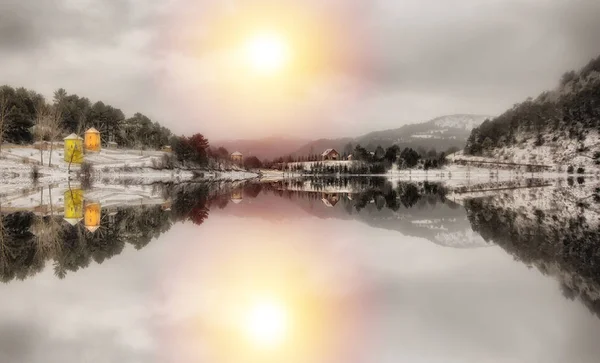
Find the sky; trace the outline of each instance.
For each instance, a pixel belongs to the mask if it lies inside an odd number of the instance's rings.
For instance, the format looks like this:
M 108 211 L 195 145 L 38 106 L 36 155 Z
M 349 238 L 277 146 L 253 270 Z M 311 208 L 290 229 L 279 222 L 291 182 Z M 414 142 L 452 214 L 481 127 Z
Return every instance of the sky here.
M 278 0 L 5 0 L 0 3 L 0 83 L 31 88 L 49 96 L 58 88 L 118 107 L 128 116 L 139 111 L 181 135 L 201 132 L 211 139 L 257 138 L 276 135 L 306 138 L 349 136 L 425 121 L 441 115 L 460 113 L 497 115 L 516 103 L 555 87 L 564 71 L 578 69 L 600 53 L 600 2 L 596 0 L 375 0 Z M 242 51 L 262 34 L 274 35 L 285 48 L 285 61 L 281 69 L 263 74 L 248 66 L 252 59 Z

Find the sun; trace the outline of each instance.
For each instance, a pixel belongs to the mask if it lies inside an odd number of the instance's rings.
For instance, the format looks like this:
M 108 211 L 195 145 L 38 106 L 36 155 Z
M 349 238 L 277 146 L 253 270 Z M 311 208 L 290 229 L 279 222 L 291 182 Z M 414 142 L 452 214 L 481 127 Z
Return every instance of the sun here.
M 290 61 L 291 53 L 289 45 L 286 39 L 281 35 L 271 32 L 262 32 L 254 35 L 247 39 L 244 48 L 245 58 L 251 68 L 258 73 L 265 75 L 280 73 Z
M 249 308 L 246 313 L 243 327 L 246 335 L 249 340 L 256 348 L 265 349 L 275 348 L 281 345 L 285 339 L 289 329 L 289 318 L 288 313 L 285 307 L 277 301 L 269 300 L 261 300 L 253 303 Z

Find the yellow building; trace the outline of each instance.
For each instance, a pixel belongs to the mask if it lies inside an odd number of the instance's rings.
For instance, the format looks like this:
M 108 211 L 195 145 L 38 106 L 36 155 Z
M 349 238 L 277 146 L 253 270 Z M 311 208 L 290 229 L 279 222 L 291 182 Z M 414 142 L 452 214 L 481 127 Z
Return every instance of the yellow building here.
M 83 162 L 83 140 L 74 133 L 64 138 L 64 158 L 65 162 L 70 163 L 79 164 Z
M 64 192 L 64 220 L 73 226 L 83 219 L 83 191 L 80 189 L 69 189 Z
M 96 129 L 92 127 L 92 128 L 88 129 L 84 134 L 84 146 L 86 151 L 97 152 L 101 151 L 101 139 L 100 132 Z
M 87 230 L 93 233 L 100 227 L 101 215 L 101 208 L 100 203 L 91 202 L 93 203 L 87 203 L 85 207 L 84 224 Z

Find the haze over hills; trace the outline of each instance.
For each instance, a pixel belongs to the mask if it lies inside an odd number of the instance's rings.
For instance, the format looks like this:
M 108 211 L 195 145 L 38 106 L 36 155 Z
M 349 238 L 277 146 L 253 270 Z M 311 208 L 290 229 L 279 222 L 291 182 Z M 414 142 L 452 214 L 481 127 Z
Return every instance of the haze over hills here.
M 262 160 L 266 158 L 270 159 L 290 154 L 311 140 L 287 137 L 266 137 L 268 138 L 254 139 L 226 140 L 222 141 L 211 142 L 212 145 L 218 147 L 224 147 L 231 153 L 235 151 L 239 151 L 246 157 L 251 156 L 255 156 Z
M 427 149 L 434 148 L 440 151 L 453 147 L 463 148 L 473 128 L 479 126 L 482 122 L 491 117 L 483 115 L 459 114 L 439 117 L 423 123 L 405 125 L 399 128 L 373 132 L 354 138 L 324 139 L 316 140 L 301 147 L 295 154 L 300 155 L 310 154 L 311 150 L 319 151 L 328 148 L 335 148 L 342 153 L 347 144 L 352 143 L 354 147 L 358 144 L 372 151 L 379 145 L 385 148 L 397 143 L 400 147 L 423 147 Z
M 422 147 L 428 149 L 434 148 L 439 151 L 444 151 L 451 147 L 463 148 L 472 130 L 492 116 L 465 114 L 459 114 L 439 117 L 423 123 L 405 125 L 399 128 L 372 132 L 358 137 L 344 137 L 332 139 L 319 139 L 314 141 L 289 138 L 274 137 L 254 140 L 235 140 L 215 142 L 215 146 L 223 146 L 231 152 L 238 150 L 245 155 L 254 155 L 261 159 L 268 158 L 274 158 L 287 155 L 294 155 L 299 156 L 313 154 L 319 154 L 326 149 L 335 147 L 341 154 L 350 142 L 354 148 L 358 143 L 369 150 L 373 150 L 379 145 L 385 148 L 397 143 L 400 147 Z

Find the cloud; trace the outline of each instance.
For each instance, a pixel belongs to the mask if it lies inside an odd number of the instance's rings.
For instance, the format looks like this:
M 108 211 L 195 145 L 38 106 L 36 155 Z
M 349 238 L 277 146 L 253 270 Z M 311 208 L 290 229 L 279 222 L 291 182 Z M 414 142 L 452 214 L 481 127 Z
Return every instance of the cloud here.
M 561 74 L 568 70 L 578 68 L 600 53 L 600 2 L 593 0 L 562 1 L 558 0 L 459 0 L 448 2 L 433 0 L 376 1 L 342 0 L 275 1 L 147 0 L 41 0 L 35 1 L 7 0 L 0 4 L 0 78 L 3 82 L 36 89 L 48 95 L 56 88 L 63 87 L 68 91 L 113 104 L 129 115 L 141 111 L 179 133 L 203 132 L 214 138 L 266 136 L 272 134 L 287 134 L 313 137 L 354 135 L 378 128 L 391 128 L 449 113 L 473 113 L 498 114 L 516 102 L 555 86 Z M 312 21 L 310 39 L 324 45 L 319 62 L 304 70 L 302 85 L 276 93 L 278 98 L 288 97 L 288 103 L 267 107 L 272 98 L 260 84 L 245 86 L 256 102 L 240 101 L 234 72 L 221 72 L 224 52 L 210 44 L 219 21 L 240 13 L 268 14 L 274 6 L 295 9 L 287 23 L 300 22 L 302 13 Z

